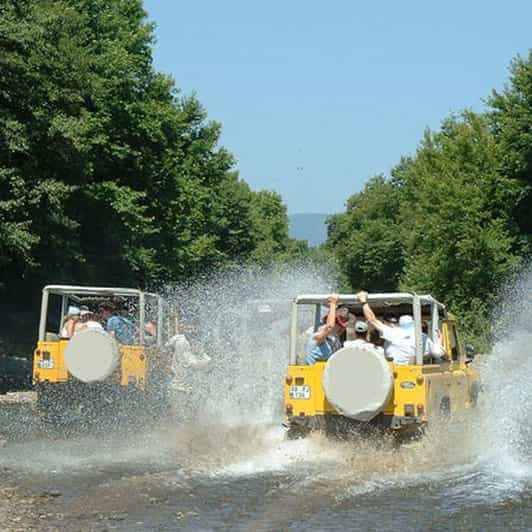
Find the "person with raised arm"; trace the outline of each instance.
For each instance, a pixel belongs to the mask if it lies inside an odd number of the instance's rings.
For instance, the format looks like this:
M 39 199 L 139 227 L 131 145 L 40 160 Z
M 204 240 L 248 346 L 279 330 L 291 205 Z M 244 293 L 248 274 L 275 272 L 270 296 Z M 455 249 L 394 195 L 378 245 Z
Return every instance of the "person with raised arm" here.
M 365 291 L 360 291 L 356 296 L 362 304 L 362 310 L 367 321 L 376 329 L 381 333 L 382 337 L 387 342 L 387 347 L 385 353 L 388 358 L 393 360 L 396 365 L 406 365 L 411 363 L 415 358 L 415 323 L 411 315 L 406 314 L 399 317 L 399 327 L 393 327 L 382 322 L 375 315 L 368 302 L 368 293 Z M 422 334 L 423 357 L 432 357 L 438 359 L 445 359 L 446 355 L 444 350 L 439 341 L 433 342 L 426 334 Z
M 319 361 L 326 361 L 336 351 L 342 347 L 341 337 L 345 331 L 347 324 L 347 317 L 348 313 L 346 313 L 346 317 L 338 315 L 337 310 L 338 295 L 334 293 L 328 297 L 329 309 L 325 323 L 317 331 L 310 335 L 307 346 L 306 359 L 308 365 L 312 365 Z

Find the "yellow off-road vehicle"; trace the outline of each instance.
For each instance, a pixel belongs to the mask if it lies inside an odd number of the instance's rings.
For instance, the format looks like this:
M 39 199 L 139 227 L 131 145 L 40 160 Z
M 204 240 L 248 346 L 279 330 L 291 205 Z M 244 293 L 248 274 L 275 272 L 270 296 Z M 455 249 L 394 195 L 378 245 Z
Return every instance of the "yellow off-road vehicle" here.
M 65 416 L 91 413 L 97 416 L 107 409 L 117 414 L 140 409 L 152 410 L 163 405 L 167 382 L 171 378 L 172 350 L 163 349 L 176 314 L 159 295 L 128 288 L 120 288 L 50 285 L 43 288 L 38 340 L 33 359 L 33 385 L 38 394 L 37 407 L 43 412 Z M 101 324 L 93 320 L 94 326 L 76 333 L 71 337 L 66 337 L 64 320 L 68 310 L 73 307 L 78 311 L 85 306 L 96 312 L 107 304 L 116 308 L 128 309 L 127 318 L 119 315 L 117 319 L 127 327 L 126 335 L 115 335 L 105 330 L 106 320 L 100 316 Z
M 405 314 L 413 315 L 415 326 L 415 355 L 407 365 L 397 365 L 391 360 L 387 360 L 383 351 L 371 345 L 347 344 L 336 352 L 326 361 L 320 361 L 308 366 L 305 361 L 306 345 L 310 334 L 322 325 L 322 307 L 327 305 L 328 295 L 303 295 L 296 297 L 292 303 L 289 350 L 289 363 L 285 383 L 285 422 L 289 437 L 301 437 L 313 430 L 321 430 L 327 433 L 340 434 L 365 428 L 382 428 L 390 430 L 395 436 L 410 436 L 422 433 L 425 427 L 441 416 L 452 416 L 466 411 L 476 404 L 480 387 L 478 371 L 470 367 L 459 337 L 454 316 L 446 311 L 445 306 L 430 296 L 405 293 L 369 294 L 368 300 L 377 318 L 381 320 L 385 314 L 392 312 L 397 316 Z M 427 337 L 442 344 L 447 360 L 431 360 L 424 356 L 423 344 Z M 358 317 L 363 316 L 362 306 L 356 295 L 339 295 L 338 305 L 344 305 Z M 312 306 L 315 324 L 300 324 L 299 315 L 307 315 Z M 421 329 L 427 327 L 426 337 Z

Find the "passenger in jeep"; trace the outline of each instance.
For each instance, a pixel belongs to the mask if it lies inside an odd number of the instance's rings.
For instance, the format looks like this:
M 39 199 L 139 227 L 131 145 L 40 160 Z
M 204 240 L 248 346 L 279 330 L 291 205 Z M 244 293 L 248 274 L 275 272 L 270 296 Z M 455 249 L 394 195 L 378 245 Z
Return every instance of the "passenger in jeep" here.
M 338 294 L 332 294 L 328 299 L 329 305 L 329 311 L 327 315 L 325 324 L 320 327 L 317 332 L 311 334 L 308 340 L 306 355 L 306 360 L 308 365 L 312 365 L 319 361 L 325 361 L 335 352 L 342 347 L 342 339 L 346 330 L 349 312 L 346 308 L 347 312 L 341 311 L 343 319 L 337 315 L 337 308 Z
M 98 317 L 87 307 L 81 309 L 80 314 L 80 320 L 76 324 L 75 329 L 75 333 L 85 330 L 90 329 L 96 329 L 103 330 L 103 327 L 99 321 Z
M 75 327 L 80 318 L 80 308 L 73 306 L 69 306 L 67 313 L 63 320 L 63 327 L 61 331 L 61 338 L 70 338 L 74 335 Z
M 355 338 L 351 340 L 344 342 L 344 347 L 356 347 L 366 346 L 370 345 L 373 346 L 375 345 L 367 340 L 368 330 L 368 325 L 364 320 L 356 320 L 353 327 Z
M 120 344 L 129 345 L 134 345 L 137 331 L 137 327 L 134 323 L 119 312 L 116 306 L 111 303 L 102 303 L 100 306 L 100 313 L 105 324 L 105 328 Z
M 368 292 L 362 291 L 357 294 L 358 299 L 362 304 L 362 309 L 367 321 L 380 331 L 384 340 L 389 342 L 386 354 L 387 358 L 392 359 L 396 365 L 407 365 L 412 363 L 415 359 L 415 323 L 411 315 L 406 314 L 399 317 L 399 327 L 393 327 L 388 325 L 377 319 L 368 302 Z M 422 336 L 423 346 L 423 356 L 438 359 L 445 358 L 445 352 L 439 341 L 433 342 L 426 334 Z

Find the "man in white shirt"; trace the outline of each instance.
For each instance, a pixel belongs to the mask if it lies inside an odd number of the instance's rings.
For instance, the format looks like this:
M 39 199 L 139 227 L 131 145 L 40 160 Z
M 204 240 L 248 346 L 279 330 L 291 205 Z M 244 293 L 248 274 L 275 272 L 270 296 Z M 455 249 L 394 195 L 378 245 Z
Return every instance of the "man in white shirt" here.
M 388 342 L 387 347 L 386 356 L 393 359 L 394 363 L 398 365 L 404 365 L 411 364 L 415 356 L 415 323 L 411 315 L 402 315 L 399 320 L 399 327 L 391 327 L 378 320 L 367 302 L 368 292 L 362 291 L 357 294 L 358 299 L 362 304 L 362 309 L 367 321 L 380 331 L 384 340 Z M 422 338 L 423 344 L 424 357 L 445 358 L 445 353 L 440 343 L 433 342 L 424 334 Z
M 348 347 L 365 346 L 370 344 L 367 339 L 368 326 L 366 322 L 361 320 L 357 320 L 354 324 L 354 329 L 355 339 L 344 342 L 344 347 Z
M 99 322 L 95 320 L 94 313 L 86 307 L 85 308 L 81 307 L 80 314 L 80 319 L 75 328 L 75 333 L 82 331 L 90 329 L 96 329 L 103 330 L 103 326 Z
M 388 312 L 383 315 L 383 324 L 392 328 L 399 328 L 398 318 L 394 313 Z M 383 340 L 383 345 L 384 353 L 387 358 L 393 358 L 389 353 L 389 349 L 391 344 L 389 340 L 384 339 L 381 333 L 382 342 Z

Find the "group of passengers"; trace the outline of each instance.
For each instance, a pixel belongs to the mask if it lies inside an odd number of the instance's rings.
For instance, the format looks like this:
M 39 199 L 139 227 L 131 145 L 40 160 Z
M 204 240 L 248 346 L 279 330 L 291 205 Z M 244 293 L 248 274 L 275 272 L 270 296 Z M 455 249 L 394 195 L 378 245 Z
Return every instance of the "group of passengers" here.
M 61 338 L 72 338 L 75 334 L 88 329 L 96 329 L 108 332 L 113 337 L 121 344 L 128 345 L 134 345 L 138 332 L 138 328 L 132 320 L 125 316 L 118 307 L 109 302 L 104 302 L 99 305 L 99 312 L 93 312 L 86 306 L 69 306 L 67 313 L 63 320 L 63 327 L 61 333 Z M 154 321 L 146 321 L 144 330 L 149 336 L 156 337 L 156 327 Z
M 368 292 L 362 291 L 356 295 L 362 306 L 364 320 L 358 319 L 345 305 L 338 305 L 338 294 L 332 294 L 329 298 L 329 311 L 325 318 L 325 322 L 315 333 L 311 334 L 307 344 L 306 358 L 307 364 L 312 365 L 319 361 L 326 360 L 335 352 L 342 347 L 370 346 L 385 355 L 388 360 L 392 360 L 396 365 L 408 365 L 415 359 L 415 323 L 411 315 L 406 314 L 399 317 L 389 313 L 384 315 L 382 321 L 378 319 L 368 303 Z M 438 360 L 445 360 L 447 356 L 440 340 L 439 332 L 433 342 L 424 331 L 422 337 L 422 344 L 424 361 L 430 358 Z M 353 326 L 355 340 L 345 341 L 348 324 Z M 368 335 L 369 325 L 373 330 L 368 342 Z
M 69 306 L 67 313 L 63 320 L 63 327 L 61 333 L 61 338 L 71 338 L 74 334 L 87 329 L 103 329 L 103 327 L 99 320 L 98 316 L 86 306 Z

